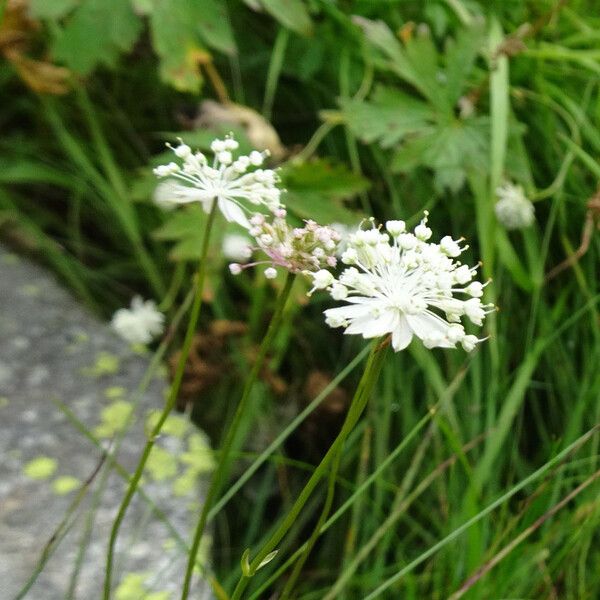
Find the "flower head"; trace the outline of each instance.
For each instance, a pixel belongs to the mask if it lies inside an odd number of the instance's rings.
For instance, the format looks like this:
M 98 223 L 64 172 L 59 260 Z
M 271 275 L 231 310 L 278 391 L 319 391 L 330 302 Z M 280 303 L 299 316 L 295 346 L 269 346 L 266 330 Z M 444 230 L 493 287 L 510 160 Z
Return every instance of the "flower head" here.
M 466 248 L 449 236 L 444 237 L 439 244 L 428 242 L 432 234 L 425 217 L 412 233 L 407 232 L 404 221 L 387 221 L 385 233 L 374 227 L 367 229 L 359 228 L 349 239 L 348 247 L 342 256 L 342 262 L 347 265 L 337 280 L 327 283 L 314 274 L 315 287 L 326 287 L 334 299 L 345 301 L 345 306 L 325 310 L 326 323 L 332 327 L 345 327 L 345 334 L 359 334 L 366 338 L 379 337 L 391 333 L 393 346 L 396 351 L 406 348 L 414 336 L 420 338 L 426 347 L 455 347 L 459 341 L 468 352 L 480 341 L 475 335 L 467 335 L 460 321 L 464 315 L 476 325 L 482 325 L 485 315 L 494 308 L 480 301 L 484 285 L 476 281 L 472 281 L 477 267 L 469 267 L 455 260 Z
M 211 147 L 214 157 L 211 164 L 202 152 L 193 153 L 189 146 L 180 141 L 179 147 L 170 147 L 182 164 L 173 162 L 155 167 L 154 172 L 159 178 L 165 178 L 172 184 L 160 194 L 160 204 L 183 204 L 193 202 L 200 202 L 206 212 L 210 212 L 213 201 L 217 202 L 220 210 L 227 220 L 237 223 L 246 228 L 250 227 L 247 213 L 255 212 L 249 208 L 264 205 L 271 211 L 279 208 L 281 190 L 277 187 L 278 177 L 275 171 L 261 168 L 267 153 L 254 151 L 247 156 L 243 155 L 235 158 L 233 153 L 240 145 L 231 137 L 213 140 Z
M 164 328 L 164 316 L 156 307 L 155 302 L 150 300 L 144 301 L 141 297 L 137 296 L 132 299 L 131 308 L 123 308 L 116 311 L 113 316 L 111 323 L 112 328 L 124 339 L 130 343 L 139 344 L 148 344 L 154 338 L 162 333 Z
M 496 189 L 498 199 L 495 205 L 495 211 L 497 219 L 506 229 L 510 230 L 524 228 L 529 226 L 535 221 L 535 212 L 534 205 L 525 195 L 522 187 L 508 182 Z
M 271 275 L 275 272 L 275 267 L 283 268 L 293 273 L 308 272 L 314 272 L 323 269 L 335 267 L 337 263 L 336 250 L 341 237 L 339 233 L 330 227 L 322 226 L 311 220 L 306 220 L 303 227 L 292 228 L 285 219 L 286 213 L 284 209 L 280 208 L 275 211 L 275 216 L 270 220 L 259 214 L 254 215 L 250 220 L 251 227 L 249 231 L 257 241 L 254 250 L 262 251 L 266 255 L 267 260 L 253 263 L 244 266 L 252 266 L 259 264 L 266 263 L 270 265 L 265 274 Z M 231 265 L 233 274 L 241 272 L 242 265 Z

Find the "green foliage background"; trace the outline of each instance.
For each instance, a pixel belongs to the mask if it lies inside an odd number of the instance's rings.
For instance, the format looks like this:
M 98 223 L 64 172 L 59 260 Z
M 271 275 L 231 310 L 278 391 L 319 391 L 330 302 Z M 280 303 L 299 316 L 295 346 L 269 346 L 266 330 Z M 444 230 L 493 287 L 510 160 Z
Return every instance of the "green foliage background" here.
M 527 598 L 594 599 L 600 597 L 599 488 L 595 482 L 553 513 L 553 507 L 581 484 L 597 476 L 599 436 L 594 435 L 513 495 L 515 486 L 600 422 L 599 238 L 588 202 L 596 192 L 600 175 L 600 19 L 591 0 L 521 2 L 324 0 L 29 0 L 29 14 L 43 25 L 35 34 L 34 49 L 73 72 L 72 92 L 57 98 L 28 91 L 8 60 L 0 64 L 0 231 L 10 243 L 43 259 L 94 310 L 107 317 L 137 292 L 157 299 L 170 315 L 185 295 L 199 249 L 204 215 L 195 208 L 164 214 L 150 201 L 155 184 L 150 167 L 162 161 L 164 140 L 179 136 L 203 149 L 217 131 L 185 129 L 201 100 L 215 97 L 214 81 L 222 81 L 230 99 L 270 118 L 289 154 L 280 165 L 292 216 L 353 225 L 370 213 L 378 219 L 403 218 L 413 225 L 428 208 L 435 234 L 467 237 L 470 263 L 482 258 L 488 298 L 501 308 L 485 325 L 490 338 L 477 353 L 426 351 L 415 344 L 386 362 L 379 390 L 346 447 L 334 510 L 350 502 L 317 546 L 298 588 L 298 599 L 365 598 L 391 577 L 392 583 L 378 598 Z M 226 591 L 236 581 L 243 549 L 259 546 L 330 440 L 343 410 L 326 402 L 267 460 L 216 519 L 214 544 L 214 575 Z M 305 307 L 300 287 L 270 365 L 287 383 L 287 393 L 278 396 L 266 382 L 256 387 L 256 412 L 247 424 L 246 452 L 237 463 L 241 473 L 313 396 L 304 383 L 317 370 L 330 377 L 340 372 L 365 344 L 325 328 L 321 314 L 329 301 L 318 295 Z M 220 254 L 220 237 L 211 250 L 210 296 L 202 330 L 215 318 L 249 322 L 248 334 L 230 343 L 232 370 L 195 402 L 195 418 L 217 441 L 238 397 L 248 353 L 263 333 L 276 287 L 257 274 L 232 279 Z M 505 178 L 520 183 L 535 202 L 537 223 L 529 229 L 508 233 L 494 220 L 495 189 Z M 252 579 L 253 598 L 268 598 L 281 584 L 269 579 L 309 534 L 324 494 L 321 490 L 271 563 Z M 592 238 L 584 256 L 549 281 L 544 276 L 577 250 L 585 227 Z M 428 420 L 402 452 L 393 451 L 427 414 Z M 356 371 L 340 385 L 351 391 Z M 495 510 L 483 511 L 506 494 Z M 470 518 L 474 524 L 453 535 Z

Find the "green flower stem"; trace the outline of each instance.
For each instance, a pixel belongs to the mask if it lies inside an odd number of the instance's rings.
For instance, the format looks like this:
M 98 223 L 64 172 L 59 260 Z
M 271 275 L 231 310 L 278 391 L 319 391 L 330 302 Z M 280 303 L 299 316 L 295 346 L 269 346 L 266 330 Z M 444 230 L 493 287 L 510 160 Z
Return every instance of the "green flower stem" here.
M 273 550 L 293 525 L 305 504 L 343 445 L 346 439 L 357 423 L 364 409 L 380 373 L 388 343 L 377 340 L 374 344 L 364 371 L 339 434 L 324 457 L 315 470 L 282 522 L 250 564 L 250 574 L 255 573 L 259 566 L 267 555 Z M 240 600 L 242 594 L 249 582 L 249 577 L 244 575 L 240 578 L 230 600 Z
M 305 563 L 319 536 L 322 528 L 331 510 L 335 493 L 335 485 L 342 454 L 342 449 L 341 445 L 335 457 L 333 464 L 328 477 L 328 482 L 327 493 L 323 507 L 317 523 L 310 537 L 304 545 L 304 548 L 293 568 L 292 572 L 284 587 L 279 600 L 288 600 L 291 596 L 293 589 Z
M 138 486 L 146 464 L 156 440 L 164 424 L 176 403 L 186 364 L 196 330 L 202 304 L 202 297 L 206 272 L 207 255 L 210 237 L 216 214 L 218 202 L 214 201 L 206 225 L 197 275 L 196 287 L 188 324 L 179 360 L 166 403 L 159 419 L 150 433 L 139 462 L 134 473 L 130 478 L 128 487 L 119 509 L 111 530 L 108 546 L 105 573 L 103 600 L 109 600 L 110 598 L 115 546 L 119 530 L 125 515 Z
M 192 544 L 188 557 L 188 561 L 180 600 L 186 600 L 189 594 L 196 558 L 212 504 L 216 500 L 226 476 L 230 455 L 244 415 L 246 414 L 253 386 L 262 368 L 267 354 L 283 320 L 284 310 L 296 277 L 294 273 L 288 272 L 283 289 L 279 295 L 275 311 L 272 317 L 266 334 L 261 343 L 256 359 L 245 383 L 241 399 L 238 405 L 232 422 L 228 430 L 221 449 L 219 463 L 211 481 L 203 507 L 196 527 Z

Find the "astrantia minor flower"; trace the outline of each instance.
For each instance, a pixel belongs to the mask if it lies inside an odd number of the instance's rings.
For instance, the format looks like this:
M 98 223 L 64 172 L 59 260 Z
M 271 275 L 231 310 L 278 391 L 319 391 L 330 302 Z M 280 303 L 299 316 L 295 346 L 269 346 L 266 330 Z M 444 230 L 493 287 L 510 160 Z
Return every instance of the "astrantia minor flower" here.
M 152 300 L 143 301 L 141 297 L 137 296 L 132 300 L 130 309 L 124 308 L 120 309 L 115 312 L 112 319 L 111 326 L 122 338 L 131 343 L 138 344 L 149 344 L 154 338 L 162 333 L 164 328 L 164 315 L 156 308 L 156 304 Z
M 263 205 L 270 210 L 276 210 L 280 205 L 280 190 L 277 186 L 278 178 L 275 171 L 260 168 L 267 153 L 254 151 L 247 156 L 234 157 L 233 153 L 238 147 L 238 143 L 231 136 L 224 139 L 215 139 L 210 146 L 214 156 L 211 165 L 204 154 L 192 151 L 190 147 L 182 142 L 172 149 L 176 156 L 182 160 L 182 165 L 174 162 L 156 167 L 153 172 L 160 178 L 167 178 L 172 184 L 161 195 L 161 206 L 167 203 L 180 204 L 200 202 L 206 212 L 210 212 L 213 201 L 217 201 L 219 209 L 228 221 L 235 222 L 246 228 L 250 227 L 247 213 L 253 213 L 252 207 Z
M 432 234 L 425 217 L 412 233 L 406 232 L 404 221 L 387 221 L 387 234 L 376 228 L 360 229 L 351 236 L 346 250 L 342 256 L 342 262 L 347 265 L 337 280 L 314 277 L 314 287 L 328 290 L 334 299 L 346 302 L 345 306 L 325 310 L 326 323 L 332 327 L 345 327 L 345 334 L 360 334 L 367 339 L 392 334 L 392 346 L 397 351 L 406 348 L 414 336 L 420 338 L 426 347 L 455 347 L 459 341 L 468 352 L 480 341 L 475 335 L 467 335 L 460 321 L 464 315 L 476 325 L 482 325 L 485 315 L 494 308 L 490 305 L 482 304 L 483 284 L 473 279 L 477 267 L 468 267 L 455 259 L 466 249 L 448 235 L 438 244 L 427 242 Z
M 337 263 L 336 254 L 337 245 L 341 238 L 340 234 L 329 226 L 322 226 L 311 220 L 305 221 L 304 227 L 292 228 L 285 219 L 286 213 L 285 209 L 279 208 L 272 219 L 268 219 L 260 214 L 256 214 L 250 219 L 251 227 L 249 231 L 254 237 L 256 241 L 256 246 L 253 250 L 261 251 L 267 256 L 266 260 L 252 263 L 243 266 L 238 264 L 230 265 L 231 273 L 238 274 L 243 268 L 260 264 L 268 264 L 269 268 L 265 272 L 266 278 L 273 278 L 276 274 L 276 266 L 285 269 L 293 273 L 314 272 L 328 268 L 335 267 Z
M 497 188 L 496 192 L 498 199 L 494 207 L 497 219 L 506 229 L 510 230 L 524 228 L 529 226 L 535 221 L 535 211 L 533 203 L 526 197 L 521 186 L 506 182 L 503 186 Z

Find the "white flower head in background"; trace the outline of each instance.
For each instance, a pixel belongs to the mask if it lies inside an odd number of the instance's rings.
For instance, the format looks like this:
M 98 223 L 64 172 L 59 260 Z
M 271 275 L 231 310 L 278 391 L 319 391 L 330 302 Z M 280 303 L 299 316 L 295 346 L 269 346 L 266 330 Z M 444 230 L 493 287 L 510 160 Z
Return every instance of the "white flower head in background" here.
M 133 344 L 147 344 L 162 333 L 164 329 L 164 315 L 158 310 L 154 301 L 150 300 L 144 301 L 141 297 L 137 296 L 132 299 L 130 308 L 123 308 L 116 311 L 113 316 L 111 323 L 112 328 L 124 339 Z
M 277 186 L 279 179 L 275 171 L 260 168 L 269 153 L 253 151 L 247 156 L 243 155 L 236 158 L 233 153 L 238 149 L 238 142 L 231 137 L 216 139 L 210 144 L 214 157 L 210 165 L 205 155 L 200 152 L 193 153 L 189 146 L 180 141 L 179 146 L 171 148 L 182 164 L 173 162 L 155 167 L 154 172 L 159 178 L 165 178 L 172 185 L 161 193 L 160 203 L 163 207 L 167 202 L 175 205 L 196 202 L 200 202 L 207 213 L 211 210 L 213 201 L 217 202 L 219 209 L 227 220 L 238 224 L 246 228 L 250 227 L 248 213 L 253 214 L 252 207 L 264 206 L 273 211 L 280 207 L 281 190 Z
M 407 232 L 404 221 L 387 221 L 385 234 L 372 225 L 369 229 L 359 229 L 351 236 L 341 260 L 347 266 L 336 280 L 317 273 L 313 277 L 315 289 L 328 289 L 333 299 L 348 303 L 344 306 L 325 310 L 326 322 L 330 327 L 344 327 L 346 334 L 359 334 L 366 338 L 373 338 L 391 334 L 393 350 L 399 351 L 407 347 L 414 336 L 419 337 L 427 348 L 440 347 L 451 348 L 460 342 L 465 350 L 472 351 L 481 340 L 474 335 L 467 335 L 460 319 L 465 316 L 476 325 L 481 326 L 485 317 L 495 307 L 481 302 L 484 285 L 473 280 L 477 267 L 470 267 L 454 260 L 467 248 L 449 236 L 444 237 L 439 244 L 428 242 L 433 232 L 427 225 L 427 211 L 425 216 L 413 232 Z
M 222 247 L 223 256 L 228 259 L 242 263 L 248 262 L 248 261 L 252 254 L 251 240 L 245 235 L 237 233 L 226 233 L 223 238 Z
M 533 224 L 535 217 L 535 211 L 533 203 L 526 197 L 521 186 L 507 182 L 496 189 L 498 199 L 495 205 L 495 213 L 498 220 L 507 230 L 513 230 L 527 227 Z
M 165 211 L 171 211 L 175 209 L 177 205 L 175 200 L 179 184 L 175 181 L 171 180 L 167 180 L 159 183 L 156 187 L 153 194 L 153 202 L 160 208 Z
M 266 254 L 267 260 L 252 263 L 243 266 L 238 264 L 230 265 L 231 273 L 238 274 L 244 268 L 260 264 L 268 264 L 269 268 L 265 272 L 265 276 L 270 279 L 274 278 L 277 274 L 276 267 L 282 268 L 293 273 L 313 272 L 323 269 L 335 267 L 337 263 L 336 252 L 338 243 L 341 237 L 339 233 L 329 226 L 322 226 L 311 220 L 306 220 L 304 226 L 295 228 L 289 225 L 286 219 L 286 212 L 282 207 L 275 211 L 274 216 L 270 221 L 261 214 L 256 214 L 250 219 L 251 227 L 249 231 L 256 240 L 256 246 L 252 249 Z

